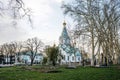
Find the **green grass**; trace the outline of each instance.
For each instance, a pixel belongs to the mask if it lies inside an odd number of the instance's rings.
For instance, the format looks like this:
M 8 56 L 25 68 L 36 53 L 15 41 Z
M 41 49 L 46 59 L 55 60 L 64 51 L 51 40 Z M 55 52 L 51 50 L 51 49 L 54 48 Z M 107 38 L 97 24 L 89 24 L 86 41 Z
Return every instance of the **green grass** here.
M 120 69 L 114 68 L 116 67 L 106 68 L 99 68 L 83 67 L 79 67 L 75 69 L 67 69 L 63 68 L 59 68 L 57 69 L 63 72 L 57 73 L 42 73 L 38 71 L 31 71 L 22 69 L 19 67 L 10 67 L 8 68 L 0 68 L 0 80 L 120 80 Z

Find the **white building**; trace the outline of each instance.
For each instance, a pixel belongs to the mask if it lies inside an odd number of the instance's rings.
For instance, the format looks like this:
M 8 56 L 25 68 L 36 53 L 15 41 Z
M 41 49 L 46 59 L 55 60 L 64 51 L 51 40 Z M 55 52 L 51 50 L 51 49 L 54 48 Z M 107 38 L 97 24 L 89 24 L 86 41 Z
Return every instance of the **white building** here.
M 15 60 L 16 63 L 21 63 L 30 64 L 31 62 L 31 57 L 30 59 L 31 55 L 30 57 L 31 53 L 32 52 L 27 52 L 25 53 L 19 53 L 19 55 L 16 55 Z M 37 53 L 34 59 L 33 63 L 35 64 L 42 63 L 43 59 L 43 54 L 39 53 Z
M 59 39 L 59 50 L 61 54 L 63 57 L 60 62 L 62 63 L 60 64 L 64 64 L 75 63 L 80 63 L 81 61 L 81 55 L 79 49 L 74 47 L 73 45 L 72 47 L 71 40 L 67 31 L 66 27 L 66 23 L 64 21 L 63 26 L 64 26 L 63 29 L 62 33 Z

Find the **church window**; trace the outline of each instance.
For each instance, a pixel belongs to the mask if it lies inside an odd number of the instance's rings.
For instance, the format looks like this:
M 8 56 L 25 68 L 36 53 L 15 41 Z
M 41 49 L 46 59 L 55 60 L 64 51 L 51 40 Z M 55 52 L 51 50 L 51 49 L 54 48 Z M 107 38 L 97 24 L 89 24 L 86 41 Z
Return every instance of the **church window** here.
M 72 60 L 74 60 L 74 57 L 72 57 Z
M 38 59 L 38 56 L 36 56 L 36 59 Z
M 69 60 L 69 55 L 68 57 L 68 62 Z
M 65 59 L 65 54 L 63 57 L 64 61 Z

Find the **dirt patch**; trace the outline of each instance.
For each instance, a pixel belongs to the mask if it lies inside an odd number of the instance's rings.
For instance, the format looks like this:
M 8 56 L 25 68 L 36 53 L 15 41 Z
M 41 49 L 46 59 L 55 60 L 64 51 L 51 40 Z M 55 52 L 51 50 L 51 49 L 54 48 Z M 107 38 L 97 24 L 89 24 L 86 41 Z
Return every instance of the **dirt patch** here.
M 59 73 L 63 71 L 55 70 L 51 70 L 46 72 L 47 73 Z
M 24 70 L 35 71 L 45 73 L 58 73 L 63 71 L 57 70 L 57 68 L 53 67 L 42 67 L 38 68 L 26 67 L 20 67 Z

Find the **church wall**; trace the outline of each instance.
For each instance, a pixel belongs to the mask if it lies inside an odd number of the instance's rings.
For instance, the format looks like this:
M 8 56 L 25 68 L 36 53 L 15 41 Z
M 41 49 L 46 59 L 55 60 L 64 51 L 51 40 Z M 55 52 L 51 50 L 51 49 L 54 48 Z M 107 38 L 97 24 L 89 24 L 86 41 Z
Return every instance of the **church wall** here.
M 61 54 L 62 54 L 64 58 L 61 60 L 62 64 L 66 64 L 70 62 L 75 62 L 79 63 L 81 60 L 81 56 L 74 56 L 74 54 L 70 55 L 70 53 L 66 53 L 64 50 L 60 49 L 61 50 Z M 68 59 L 69 57 L 69 61 Z

